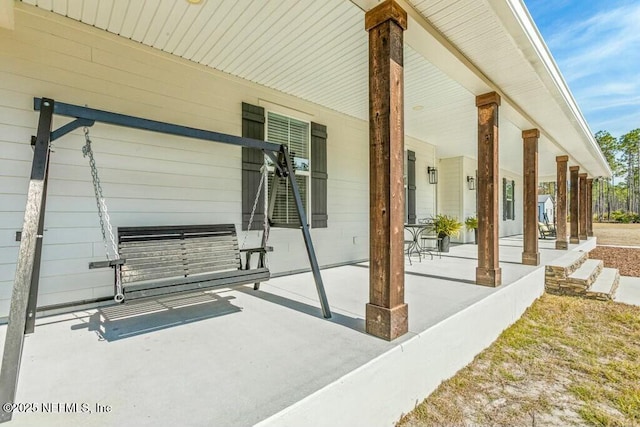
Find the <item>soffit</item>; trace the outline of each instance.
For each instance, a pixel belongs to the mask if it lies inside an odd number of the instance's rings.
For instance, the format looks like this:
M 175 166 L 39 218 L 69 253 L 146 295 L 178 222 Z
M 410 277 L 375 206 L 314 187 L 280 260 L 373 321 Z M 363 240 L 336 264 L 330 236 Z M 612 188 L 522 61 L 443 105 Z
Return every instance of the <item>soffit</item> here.
M 592 175 L 608 175 L 608 169 L 579 110 L 521 0 L 407 0 L 416 11 L 445 38 L 493 84 L 502 93 L 530 119 L 531 125 L 540 128 L 542 133 L 540 154 L 553 162 L 553 156 L 571 153 L 574 162 L 578 163 Z
M 341 0 L 205 0 L 201 5 L 190 5 L 187 1 L 165 0 L 146 2 L 134 0 L 24 0 L 22 1 L 152 47 L 318 104 L 363 120 L 368 120 L 368 36 L 364 28 L 364 11 L 349 1 Z M 537 96 L 541 86 L 530 66 L 523 71 L 522 54 L 514 55 L 513 45 L 489 6 L 484 0 L 436 1 L 416 1 L 412 4 L 474 62 L 512 98 L 539 111 L 544 120 L 536 118 L 553 137 L 554 131 L 546 128 L 546 119 L 563 115 L 557 105 Z M 426 54 L 405 45 L 405 130 L 408 135 L 435 145 L 439 157 L 476 156 L 476 121 L 475 94 L 425 58 Z M 501 117 L 501 166 L 518 174 L 522 168 L 518 149 L 521 144 L 518 128 L 529 122 L 516 114 L 507 114 L 516 127 Z M 541 161 L 541 175 L 554 173 L 553 156 L 564 153 L 543 136 L 542 143 L 549 145 L 549 149 L 541 150 L 541 156 L 550 155 L 550 160 Z M 566 126 L 566 117 L 560 124 Z

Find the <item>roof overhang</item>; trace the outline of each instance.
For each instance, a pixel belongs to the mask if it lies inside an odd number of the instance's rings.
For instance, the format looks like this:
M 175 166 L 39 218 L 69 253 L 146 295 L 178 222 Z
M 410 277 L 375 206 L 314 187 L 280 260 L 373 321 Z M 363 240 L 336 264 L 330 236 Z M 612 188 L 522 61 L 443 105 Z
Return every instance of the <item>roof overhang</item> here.
M 500 127 L 500 161 L 502 168 L 517 173 L 522 173 L 522 130 L 538 128 L 541 133 L 539 152 L 539 175 L 555 176 L 555 156 L 568 154 L 571 162 L 592 176 L 610 176 L 611 172 L 569 90 L 523 3 L 519 0 L 447 0 L 438 2 L 411 0 L 395 0 L 409 13 L 409 27 L 405 34 L 405 132 L 412 137 L 435 145 L 439 157 L 463 156 L 476 157 L 477 138 L 475 96 L 492 91 L 498 92 L 502 98 Z M 45 9 L 132 40 L 132 46 L 146 45 L 165 52 L 277 90 L 363 120 L 368 120 L 368 58 L 367 35 L 364 29 L 364 12 L 380 2 L 373 0 L 313 0 L 270 2 L 258 8 L 247 2 L 208 2 L 192 5 L 185 1 L 171 4 L 130 0 L 100 4 L 91 0 L 80 0 L 67 4 L 42 0 L 22 0 L 40 7 L 40 11 L 18 3 L 17 10 L 40 14 Z

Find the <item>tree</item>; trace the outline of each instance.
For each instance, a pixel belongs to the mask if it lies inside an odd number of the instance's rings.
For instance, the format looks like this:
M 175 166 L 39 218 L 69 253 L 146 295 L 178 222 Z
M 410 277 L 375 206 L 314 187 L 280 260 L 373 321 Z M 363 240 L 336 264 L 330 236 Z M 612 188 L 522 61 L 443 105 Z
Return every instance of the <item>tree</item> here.
M 627 192 L 626 196 L 627 202 L 627 212 L 638 212 L 640 200 L 640 129 L 635 129 L 625 134 L 619 139 L 619 143 L 622 153 L 621 158 L 624 164 L 624 168 L 626 173 L 626 182 Z

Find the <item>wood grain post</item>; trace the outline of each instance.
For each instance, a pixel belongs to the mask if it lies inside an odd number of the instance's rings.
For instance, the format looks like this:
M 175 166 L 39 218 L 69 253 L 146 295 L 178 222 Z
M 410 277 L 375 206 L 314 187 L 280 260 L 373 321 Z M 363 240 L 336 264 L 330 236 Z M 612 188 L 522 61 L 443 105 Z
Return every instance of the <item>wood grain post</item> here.
M 569 168 L 570 172 L 570 243 L 575 244 L 580 243 L 579 236 L 579 181 L 578 177 L 579 171 L 579 166 L 572 166 Z
M 523 185 L 524 189 L 523 206 L 524 238 L 522 258 L 522 263 L 526 265 L 534 265 L 536 266 L 540 264 L 540 255 L 538 245 L 538 214 L 537 197 L 538 193 L 537 189 L 538 175 L 538 142 L 540 134 L 539 129 L 531 129 L 522 131 L 523 145 L 523 166 L 524 180 Z
M 404 300 L 404 184 L 403 179 L 404 157 L 404 127 L 403 32 L 407 27 L 407 13 L 393 0 L 387 0 L 365 14 L 365 28 L 369 33 L 370 182 L 370 301 L 366 306 L 366 332 L 387 340 L 392 340 L 408 332 L 408 307 Z
M 587 213 L 588 209 L 587 200 L 587 174 L 582 172 L 579 176 L 579 230 L 578 234 L 580 240 L 587 240 Z
M 556 210 L 555 214 L 556 224 L 556 238 L 555 249 L 568 250 L 567 227 L 567 171 L 568 155 L 556 156 L 557 172 L 557 181 L 556 185 L 557 191 L 556 198 Z
M 587 206 L 587 236 L 592 238 L 593 234 L 593 180 L 594 179 L 590 178 L 586 180 Z
M 501 284 L 501 270 L 499 266 L 499 240 L 498 230 L 499 219 L 498 215 L 499 207 L 498 199 L 499 189 L 499 180 L 498 113 L 500 102 L 500 96 L 494 92 L 476 96 L 476 105 L 478 109 L 478 182 L 477 186 L 478 202 L 478 266 L 476 270 L 476 283 L 482 285 L 496 287 Z

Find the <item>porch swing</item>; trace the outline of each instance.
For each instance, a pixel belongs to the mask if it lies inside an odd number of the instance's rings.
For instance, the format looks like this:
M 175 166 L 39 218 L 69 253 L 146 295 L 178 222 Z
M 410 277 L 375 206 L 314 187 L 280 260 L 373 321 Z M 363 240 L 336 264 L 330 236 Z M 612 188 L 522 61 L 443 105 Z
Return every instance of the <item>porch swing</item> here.
M 267 163 L 265 159 L 243 244 L 239 246 L 234 224 L 186 225 L 164 226 L 119 227 L 117 244 L 113 231 L 106 201 L 103 194 L 89 134 L 89 127 L 84 127 L 85 142 L 82 151 L 89 161 L 101 232 L 107 260 L 88 264 L 90 269 L 110 267 L 115 269 L 114 300 L 119 303 L 135 299 L 189 291 L 244 285 L 254 282 L 254 289 L 258 289 L 261 281 L 270 279 L 270 273 L 266 265 L 266 253 L 273 249 L 267 246 L 269 225 L 267 215 L 264 216 L 261 247 L 245 248 L 267 172 Z M 251 269 L 252 254 L 260 255 L 255 269 Z M 246 262 L 241 261 L 244 252 Z
M 0 401 L 10 404 L 14 402 L 25 335 L 34 332 L 39 281 L 51 143 L 76 129 L 86 127 L 85 140 L 89 139 L 88 128 L 97 122 L 261 150 L 269 158 L 278 177 L 288 179 L 295 203 L 305 244 L 323 315 L 327 319 L 331 315 L 297 182 L 293 164 L 286 145 L 193 128 L 69 104 L 59 103 L 47 98 L 34 98 L 34 110 L 40 111 L 37 134 L 32 140 L 34 151 L 22 232 L 15 235 L 20 244 L 7 327 L 0 377 Z M 120 301 L 154 294 L 159 295 L 208 287 L 207 283 L 225 287 L 242 283 L 259 283 L 271 276 L 266 266 L 268 227 L 263 234 L 261 248 L 238 249 L 235 224 L 178 226 L 144 227 L 118 227 L 118 246 L 110 223 L 89 141 L 85 149 L 90 162 L 99 214 L 102 220 L 103 241 L 108 249 L 107 232 L 111 241 L 112 254 L 104 261 L 94 263 L 93 267 L 113 267 L 115 274 L 115 300 Z M 142 270 L 143 263 L 136 266 L 129 248 L 146 247 L 153 260 L 147 264 L 161 264 L 166 261 L 164 252 L 170 245 L 188 248 L 203 244 L 211 252 L 215 248 L 222 248 L 220 258 L 229 260 L 228 268 L 197 271 L 197 260 L 190 264 L 189 272 L 178 277 L 151 277 Z M 52 131 L 54 114 L 74 118 L 70 122 Z M 250 269 L 251 257 L 255 252 L 260 255 L 257 268 Z M 13 413 L 1 410 L 0 422 L 9 421 Z M 267 217 L 272 219 L 274 206 L 273 199 L 268 208 Z M 247 254 L 244 269 L 240 260 L 241 251 Z M 163 246 L 159 252 L 150 249 L 161 242 Z M 158 278 L 162 284 L 148 285 Z M 141 279 L 134 282 L 127 283 L 131 278 Z M 273 191 L 278 190 L 274 179 Z M 134 273 L 126 270 L 133 266 Z M 197 249 L 186 253 L 198 253 Z

